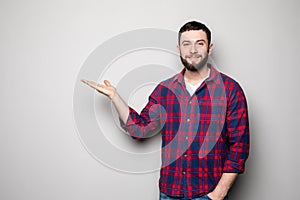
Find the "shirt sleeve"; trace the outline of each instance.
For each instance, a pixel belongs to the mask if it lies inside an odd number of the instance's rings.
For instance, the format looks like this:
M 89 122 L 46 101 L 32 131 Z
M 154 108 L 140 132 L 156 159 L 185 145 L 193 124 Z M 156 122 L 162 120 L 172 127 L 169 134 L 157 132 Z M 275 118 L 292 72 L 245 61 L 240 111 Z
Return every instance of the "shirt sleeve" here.
M 157 87 L 148 98 L 148 102 L 146 106 L 145 106 L 139 115 L 133 108 L 129 107 L 129 115 L 125 125 L 122 121 L 121 119 L 120 121 L 121 127 L 135 139 L 139 140 L 143 138 L 148 138 L 160 133 L 161 130 L 165 120 L 165 111 L 161 105 L 157 102 L 158 91 L 158 87 Z
M 249 153 L 250 142 L 249 133 L 249 125 L 247 105 L 246 99 L 243 91 L 240 86 L 236 82 L 236 84 L 231 91 L 231 94 L 228 99 L 226 119 L 227 125 L 228 142 L 229 146 L 229 151 L 223 167 L 223 172 L 228 173 L 243 173 L 245 168 L 245 163 L 248 157 Z

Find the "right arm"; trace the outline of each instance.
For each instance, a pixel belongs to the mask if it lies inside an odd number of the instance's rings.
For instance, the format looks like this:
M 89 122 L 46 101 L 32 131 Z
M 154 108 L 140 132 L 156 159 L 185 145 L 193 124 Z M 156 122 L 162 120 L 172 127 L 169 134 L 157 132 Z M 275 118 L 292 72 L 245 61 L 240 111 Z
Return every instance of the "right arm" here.
M 158 133 L 161 129 L 164 124 L 166 117 L 164 110 L 161 106 L 157 105 L 155 100 L 150 96 L 149 101 L 145 108 L 143 110 L 140 115 L 126 104 L 125 102 L 117 92 L 115 87 L 114 87 L 106 80 L 104 80 L 104 85 L 95 83 L 95 82 L 87 80 L 82 80 L 82 82 L 97 90 L 98 92 L 103 94 L 109 98 L 114 105 L 123 124 L 121 124 L 122 128 L 126 130 L 129 134 L 135 138 L 146 138 L 151 137 Z

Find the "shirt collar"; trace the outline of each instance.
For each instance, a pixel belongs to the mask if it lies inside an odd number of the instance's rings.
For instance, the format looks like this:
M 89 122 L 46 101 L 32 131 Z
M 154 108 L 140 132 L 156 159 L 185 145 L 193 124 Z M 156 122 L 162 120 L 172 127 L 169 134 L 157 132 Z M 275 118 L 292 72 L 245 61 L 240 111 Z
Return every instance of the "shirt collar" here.
M 220 73 L 219 71 L 215 69 L 212 65 L 208 63 L 208 67 L 211 69 L 210 72 L 209 76 L 205 81 L 205 82 L 209 82 L 214 81 L 218 82 L 220 81 L 218 77 L 219 77 Z M 173 81 L 176 82 L 176 81 L 182 84 L 184 84 L 184 74 L 186 70 L 184 67 L 181 72 L 174 76 Z

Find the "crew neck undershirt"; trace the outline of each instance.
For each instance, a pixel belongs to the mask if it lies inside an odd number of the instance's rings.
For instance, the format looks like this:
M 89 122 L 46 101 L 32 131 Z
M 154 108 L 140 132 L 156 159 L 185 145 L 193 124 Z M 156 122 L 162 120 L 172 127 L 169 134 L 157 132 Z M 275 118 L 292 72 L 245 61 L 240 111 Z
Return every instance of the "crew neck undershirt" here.
M 209 77 L 209 75 L 203 79 L 204 80 L 200 82 L 195 85 L 193 85 L 189 83 L 184 79 L 187 91 L 188 91 L 191 97 L 203 82 L 204 81 Z

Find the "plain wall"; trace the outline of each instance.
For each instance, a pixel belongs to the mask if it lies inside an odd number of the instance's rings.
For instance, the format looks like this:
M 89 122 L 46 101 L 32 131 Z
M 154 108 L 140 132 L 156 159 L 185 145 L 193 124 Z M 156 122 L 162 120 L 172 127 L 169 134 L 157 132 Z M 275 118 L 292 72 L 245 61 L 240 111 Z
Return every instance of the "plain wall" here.
M 199 20 L 208 25 L 213 32 L 214 57 L 223 72 L 235 78 L 245 90 L 248 101 L 251 130 L 251 152 L 246 168 L 246 172 L 238 178 L 231 192 L 231 200 L 273 199 L 299 199 L 298 185 L 299 177 L 299 157 L 297 145 L 300 138 L 298 126 L 300 122 L 299 111 L 299 68 L 300 2 L 295 0 L 253 1 L 205 1 L 195 0 L 179 1 L 175 0 L 129 1 L 79 1 L 63 0 L 41 1 L 28 0 L 24 1 L 2 0 L 0 4 L 0 145 L 0 199 L 6 200 L 37 199 L 70 199 L 77 200 L 116 199 L 147 200 L 158 199 L 158 172 L 143 174 L 134 174 L 118 172 L 105 166 L 92 157 L 83 146 L 76 131 L 72 105 L 74 85 L 82 65 L 89 55 L 100 45 L 114 36 L 127 31 L 150 27 L 177 31 L 181 25 L 190 20 Z

